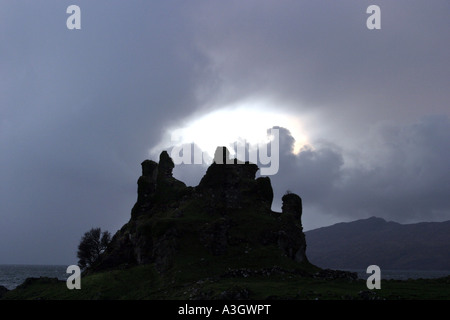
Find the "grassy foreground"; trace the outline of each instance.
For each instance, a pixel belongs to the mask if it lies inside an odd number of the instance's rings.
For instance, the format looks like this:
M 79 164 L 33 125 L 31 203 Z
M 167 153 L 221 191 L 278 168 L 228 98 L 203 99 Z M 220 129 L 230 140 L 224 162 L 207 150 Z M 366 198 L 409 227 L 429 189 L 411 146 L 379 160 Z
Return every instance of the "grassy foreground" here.
M 415 300 L 450 300 L 450 276 L 438 279 L 423 279 L 402 281 L 398 280 L 381 280 L 381 290 L 368 290 L 365 280 L 351 280 L 343 279 L 331 280 L 319 279 L 292 274 L 279 274 L 268 276 L 261 275 L 242 277 L 227 277 L 207 278 L 202 280 L 181 283 L 163 278 L 157 273 L 152 265 L 145 265 L 122 270 L 108 271 L 85 276 L 81 279 L 81 290 L 68 290 L 65 282 L 47 278 L 42 278 L 26 282 L 17 288 L 6 293 L 1 299 L 6 300 L 34 300 L 38 299 L 51 300 L 134 300 L 149 299 L 153 300 L 216 299 L 222 300 L 231 299 L 260 300 L 264 299 L 305 300 L 355 300 L 379 299 L 396 300 L 400 299 Z

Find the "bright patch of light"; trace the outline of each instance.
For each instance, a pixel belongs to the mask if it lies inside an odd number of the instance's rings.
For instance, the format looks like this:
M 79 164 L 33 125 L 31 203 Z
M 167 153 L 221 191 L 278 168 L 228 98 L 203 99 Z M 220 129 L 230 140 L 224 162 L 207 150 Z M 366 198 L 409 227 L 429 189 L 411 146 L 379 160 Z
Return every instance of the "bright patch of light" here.
M 230 147 L 230 152 L 233 153 L 232 147 L 234 142 L 243 142 L 253 145 L 269 142 L 268 129 L 277 126 L 288 129 L 295 140 L 294 153 L 298 153 L 301 147 L 307 144 L 307 138 L 302 126 L 299 118 L 282 112 L 282 110 L 274 107 L 270 107 L 260 102 L 246 102 L 220 109 L 187 121 L 185 126 L 168 130 L 169 142 L 166 136 L 165 146 L 171 146 L 195 143 L 201 150 L 212 156 L 217 146 L 226 146 Z M 152 149 L 157 152 L 156 148 L 161 149 L 161 145 Z

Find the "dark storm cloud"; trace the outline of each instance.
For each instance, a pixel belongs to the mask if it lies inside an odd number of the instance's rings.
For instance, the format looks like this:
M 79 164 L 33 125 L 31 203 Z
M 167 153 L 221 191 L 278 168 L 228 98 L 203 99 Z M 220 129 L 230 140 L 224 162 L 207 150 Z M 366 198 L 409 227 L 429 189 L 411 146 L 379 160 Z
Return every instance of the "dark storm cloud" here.
M 446 182 L 448 176 L 446 144 L 441 135 L 448 137 L 447 124 L 450 96 L 448 91 L 450 67 L 447 61 L 450 51 L 448 41 L 450 4 L 446 2 L 400 1 L 326 1 L 268 2 L 247 1 L 238 6 L 215 3 L 202 7 L 197 26 L 199 45 L 209 59 L 210 67 L 215 73 L 207 88 L 215 93 L 210 105 L 223 105 L 249 97 L 259 96 L 272 98 L 276 108 L 296 114 L 300 119 L 314 115 L 315 120 L 307 124 L 313 149 L 304 149 L 298 156 L 290 155 L 291 144 L 285 139 L 284 144 L 287 151 L 282 154 L 279 174 L 271 177 L 275 188 L 275 207 L 280 205 L 278 200 L 286 189 L 303 194 L 307 205 L 311 206 L 324 217 L 331 215 L 354 218 L 377 215 L 404 222 L 432 219 L 443 220 L 449 217 Z M 382 30 L 371 32 L 366 27 L 366 8 L 372 4 L 380 5 L 382 12 Z M 428 115 L 443 117 L 443 123 Z
M 293 141 L 287 134 L 283 134 L 280 173 L 272 178 L 278 196 L 288 189 L 302 195 L 306 205 L 323 215 L 359 217 L 372 214 L 401 219 L 448 217 L 449 208 L 445 183 L 448 179 L 448 129 L 449 39 L 449 1 L 324 1 L 86 1 L 23 1 L 1 0 L 0 6 L 0 263 L 75 263 L 76 247 L 83 233 L 92 227 L 99 226 L 113 232 L 127 221 L 136 196 L 136 181 L 140 173 L 140 164 L 160 141 L 164 131 L 195 112 L 222 107 L 249 97 L 270 98 L 275 107 L 298 116 L 313 114 L 316 120 L 308 125 L 311 147 L 296 156 L 288 153 Z M 382 30 L 371 32 L 365 27 L 366 9 L 372 3 L 382 7 Z M 81 30 L 66 30 L 66 7 L 79 4 L 82 14 Z M 190 184 L 197 184 L 202 174 L 202 168 L 185 166 L 175 171 Z M 426 118 L 430 114 L 443 114 L 441 118 Z
M 78 1 L 82 14 L 82 30 L 70 32 L 66 27 L 68 2 L 25 2 L 2 1 L 1 69 L 0 156 L 1 243 L 8 244 L 0 246 L 0 263 L 59 263 L 76 262 L 76 246 L 83 232 L 95 225 L 114 231 L 129 219 L 129 213 L 136 196 L 136 181 L 140 173 L 140 162 L 147 157 L 148 149 L 159 141 L 164 126 L 190 113 L 195 107 L 194 86 L 199 77 L 195 69 L 201 56 L 192 45 L 183 12 L 183 5 L 171 6 L 158 2 L 137 1 L 132 4 L 119 1 L 98 2 Z
M 311 215 L 308 209 L 313 208 L 331 216 L 340 216 L 345 219 L 366 217 L 375 215 L 391 220 L 405 222 L 414 222 L 435 219 L 439 220 L 450 219 L 450 187 L 448 183 L 450 176 L 448 165 L 450 161 L 450 152 L 448 146 L 450 139 L 450 118 L 445 117 L 425 117 L 418 122 L 407 126 L 389 125 L 381 126 L 373 138 L 378 140 L 378 151 L 385 155 L 377 158 L 375 151 L 373 159 L 367 159 L 363 166 L 345 166 L 344 159 L 341 150 L 328 146 L 323 146 L 316 149 L 305 147 L 296 155 L 287 152 L 292 146 L 294 141 L 287 130 L 282 130 L 281 134 L 285 136 L 281 141 L 280 147 L 282 156 L 279 173 L 271 178 L 275 186 L 283 186 L 287 189 L 275 190 L 278 198 L 288 189 L 301 195 L 306 209 L 304 215 Z
M 439 114 L 448 111 L 447 103 L 450 99 L 447 88 L 449 81 L 450 65 L 446 62 L 450 52 L 447 40 L 449 3 L 445 1 L 435 1 L 432 6 L 423 1 L 376 1 L 382 10 L 382 30 L 370 32 L 366 27 L 366 9 L 374 1 L 282 1 L 274 2 L 246 1 L 237 5 L 213 3 L 202 8 L 199 21 L 199 42 L 210 59 L 211 68 L 221 76 L 216 76 L 209 89 L 216 89 L 223 101 L 236 100 L 244 96 L 265 96 L 277 98 L 280 107 L 299 113 L 311 112 L 333 118 L 333 123 L 327 122 L 322 130 L 331 135 L 347 138 L 357 130 L 359 134 L 365 131 L 368 123 L 389 118 L 413 120 L 426 112 Z M 342 127 L 352 125 L 352 132 L 345 134 Z
M 380 128 L 381 141 L 384 145 L 387 153 L 385 159 L 373 164 L 372 168 L 367 170 L 359 169 L 347 169 L 344 173 L 345 185 L 340 191 L 342 209 L 355 214 L 359 211 L 364 212 L 363 207 L 368 214 L 388 217 L 394 220 L 399 219 L 403 220 L 450 219 L 450 200 L 448 196 L 450 189 L 448 182 L 450 178 L 449 164 L 450 154 L 448 143 L 450 136 L 450 122 L 447 116 L 441 117 L 426 117 L 415 123 L 408 126 L 385 126 Z M 358 195 L 354 201 L 350 201 L 352 193 Z M 348 207 L 353 203 L 354 209 Z

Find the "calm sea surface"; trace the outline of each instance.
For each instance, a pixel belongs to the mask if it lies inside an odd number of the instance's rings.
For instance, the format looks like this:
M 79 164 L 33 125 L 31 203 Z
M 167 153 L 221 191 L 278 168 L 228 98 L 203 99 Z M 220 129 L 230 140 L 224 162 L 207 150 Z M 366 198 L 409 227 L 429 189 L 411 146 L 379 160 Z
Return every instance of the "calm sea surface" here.
M 67 265 L 0 265 L 0 285 L 5 287 L 11 290 L 23 283 L 26 278 L 31 277 L 38 277 L 43 276 L 53 278 L 57 278 L 61 280 L 66 280 L 70 274 L 66 273 Z M 429 271 L 407 270 L 385 270 L 381 269 L 381 279 L 395 279 L 402 280 L 424 278 L 438 278 L 450 275 L 450 270 L 446 271 Z M 357 272 L 359 277 L 362 279 L 367 279 L 369 275 L 366 270 L 358 269 L 344 269 L 348 271 Z
M 0 285 L 5 287 L 10 290 L 15 288 L 24 282 L 26 278 L 30 277 L 34 277 L 39 278 L 40 276 L 53 278 L 57 278 L 61 280 L 66 280 L 71 275 L 66 272 L 68 266 L 64 265 L 0 265 Z
M 402 280 L 415 279 L 423 278 L 424 279 L 430 279 L 444 277 L 450 275 L 450 270 L 385 270 L 381 269 L 381 279 L 389 280 L 390 279 Z M 363 269 L 342 269 L 348 271 L 357 272 L 359 279 L 367 279 L 370 275 Z

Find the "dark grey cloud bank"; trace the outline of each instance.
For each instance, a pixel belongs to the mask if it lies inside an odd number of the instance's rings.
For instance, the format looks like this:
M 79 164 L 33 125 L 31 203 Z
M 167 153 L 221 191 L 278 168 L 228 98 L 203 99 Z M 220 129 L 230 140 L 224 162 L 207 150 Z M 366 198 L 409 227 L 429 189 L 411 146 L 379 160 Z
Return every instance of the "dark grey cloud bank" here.
M 148 150 L 158 144 L 166 128 L 176 125 L 195 112 L 213 110 L 250 97 L 267 98 L 275 103 L 274 107 L 293 116 L 314 119 L 306 123 L 310 146 L 296 155 L 289 153 L 292 139 L 287 131 L 282 131 L 280 172 L 272 178 L 276 196 L 275 209 L 279 204 L 279 198 L 288 189 L 305 198 L 305 228 L 375 215 L 401 222 L 449 219 L 449 101 L 450 67 L 449 20 L 450 4 L 447 0 L 423 1 L 138 1 L 18 1 L 2 0 L 0 7 L 0 263 L 76 263 L 76 247 L 83 233 L 93 226 L 115 231 L 127 221 L 136 197 L 136 181 L 140 173 L 140 162 L 148 157 Z M 370 31 L 365 27 L 366 7 L 376 3 L 382 8 L 382 30 Z M 80 5 L 82 12 L 82 30 L 67 31 L 65 9 L 72 4 Z M 175 173 L 193 184 L 201 178 L 203 167 L 184 166 Z
M 450 189 L 449 181 L 450 175 L 448 167 L 450 156 L 448 145 L 450 137 L 450 123 L 449 118 L 428 117 L 410 126 L 385 126 L 378 132 L 376 137 L 386 153 L 386 157 L 373 160 L 357 166 L 346 167 L 340 148 L 325 145 L 314 149 L 305 146 L 297 156 L 289 152 L 294 141 L 287 130 L 283 131 L 284 137 L 281 146 L 282 160 L 279 173 L 271 178 L 275 186 L 284 186 L 290 190 L 295 190 L 304 198 L 305 216 L 312 223 L 316 223 L 309 213 L 317 211 L 344 218 L 351 219 L 373 216 L 377 216 L 396 221 L 409 222 L 449 219 L 450 200 L 448 196 Z M 278 200 L 286 190 L 276 190 Z
M 182 117 L 194 109 L 193 87 L 199 78 L 195 70 L 197 56 L 195 48 L 189 43 L 189 32 L 184 25 L 182 4 L 168 8 L 163 2 L 150 4 L 145 1 L 136 1 L 131 5 L 122 1 L 94 2 L 78 1 L 82 14 L 82 31 L 70 31 L 66 29 L 66 7 L 72 3 L 61 1 L 28 2 L 2 1 L 1 69 L 2 73 L 0 160 L 1 172 L 1 230 L 0 263 L 19 263 L 76 262 L 75 251 L 81 234 L 92 226 L 99 226 L 114 231 L 127 221 L 131 207 L 136 196 L 136 180 L 140 173 L 139 162 L 147 157 L 147 149 L 158 142 L 162 127 L 177 117 Z

